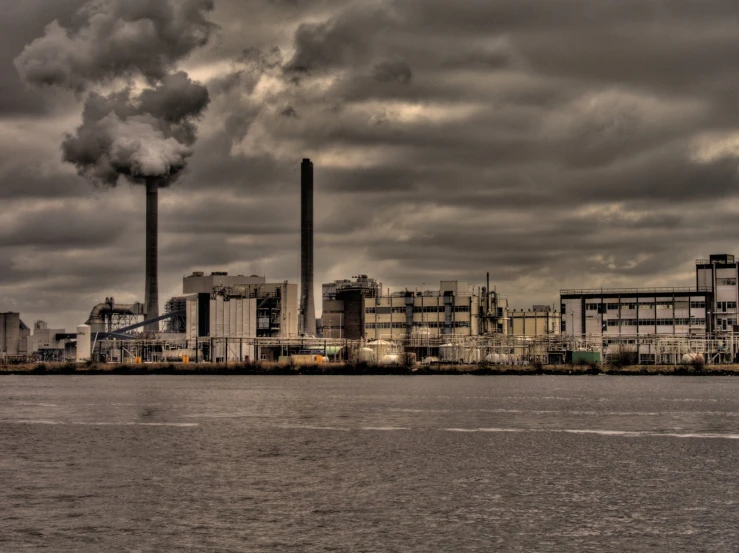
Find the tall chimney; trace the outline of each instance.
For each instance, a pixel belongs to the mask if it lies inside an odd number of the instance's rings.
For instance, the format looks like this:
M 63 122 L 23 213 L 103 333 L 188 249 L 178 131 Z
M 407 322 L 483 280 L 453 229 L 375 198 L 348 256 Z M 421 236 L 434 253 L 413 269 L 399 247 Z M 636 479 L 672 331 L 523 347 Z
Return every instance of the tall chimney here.
M 304 158 L 301 165 L 301 292 L 300 309 L 302 320 L 302 332 L 307 335 L 316 336 L 316 326 L 313 288 L 313 165 L 310 159 Z
M 145 296 L 145 319 L 151 319 L 159 316 L 158 293 L 158 190 L 159 184 L 157 178 L 146 178 L 146 251 Z M 146 326 L 146 331 L 158 331 L 158 322 Z

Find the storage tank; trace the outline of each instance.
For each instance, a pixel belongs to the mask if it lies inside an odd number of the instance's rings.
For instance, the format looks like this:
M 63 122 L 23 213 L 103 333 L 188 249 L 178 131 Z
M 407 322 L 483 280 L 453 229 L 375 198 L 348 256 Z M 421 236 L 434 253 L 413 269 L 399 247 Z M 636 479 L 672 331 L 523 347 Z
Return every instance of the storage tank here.
M 89 361 L 91 357 L 91 327 L 88 325 L 79 325 L 77 328 L 77 338 L 76 361 L 78 362 Z
M 374 350 L 372 348 L 364 347 L 357 350 L 357 362 L 364 363 L 374 363 L 376 358 Z
M 500 355 L 497 353 L 491 353 L 486 356 L 485 360 L 490 363 L 494 364 L 498 364 L 500 361 Z
M 387 354 L 381 357 L 380 365 L 400 365 L 401 363 L 399 354 Z
M 374 353 L 376 359 L 380 359 L 387 353 L 391 346 L 391 342 L 390 342 L 381 339 L 373 341 L 367 343 L 367 347 L 371 348 Z
M 704 358 L 702 354 L 698 353 L 687 353 L 682 356 L 682 364 L 700 364 L 704 363 Z

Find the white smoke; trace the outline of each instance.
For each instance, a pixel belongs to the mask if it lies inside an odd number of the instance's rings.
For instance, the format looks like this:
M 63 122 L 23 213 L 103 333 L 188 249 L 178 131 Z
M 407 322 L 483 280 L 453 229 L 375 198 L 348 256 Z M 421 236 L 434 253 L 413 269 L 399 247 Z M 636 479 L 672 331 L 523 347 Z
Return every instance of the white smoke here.
M 176 63 L 207 42 L 215 26 L 205 17 L 213 8 L 213 0 L 91 0 L 77 13 L 70 28 L 65 28 L 55 21 L 48 25 L 43 36 L 30 43 L 14 61 L 22 78 L 30 85 L 63 87 L 85 95 L 83 122 L 74 135 L 68 134 L 62 145 L 63 159 L 76 165 L 80 173 L 98 183 L 115 185 L 121 174 L 134 183 L 148 177 L 157 177 L 163 187 L 172 182 L 184 169 L 196 136 L 195 122 L 209 103 L 208 91 L 204 86 L 191 80 L 186 73 L 176 71 Z M 130 88 L 105 96 L 95 91 L 96 87 L 143 78 L 149 87 L 133 95 Z

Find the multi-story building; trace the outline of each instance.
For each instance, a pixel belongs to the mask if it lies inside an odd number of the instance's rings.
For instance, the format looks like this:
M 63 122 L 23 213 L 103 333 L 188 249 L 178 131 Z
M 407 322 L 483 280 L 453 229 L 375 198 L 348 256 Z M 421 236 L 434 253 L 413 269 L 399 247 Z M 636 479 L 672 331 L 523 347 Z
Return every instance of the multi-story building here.
M 508 312 L 509 320 L 509 335 L 518 336 L 550 336 L 560 334 L 561 322 L 560 312 L 554 310 L 551 306 L 543 305 L 534 305 L 532 309 L 525 310 L 512 310 Z
M 337 280 L 331 283 L 323 284 L 323 296 L 322 325 L 322 336 L 328 338 L 362 339 L 364 335 L 365 313 L 363 300 L 375 298 L 381 295 L 382 284 L 366 275 L 359 275 L 351 279 Z
M 373 299 L 364 299 L 364 337 L 371 339 L 399 340 L 411 336 L 414 330 L 423 329 L 424 333 L 430 337 L 454 335 L 479 335 L 481 328 L 481 321 L 485 320 L 489 322 L 489 326 L 500 332 L 507 332 L 507 326 L 504 322 L 507 317 L 507 300 L 496 295 L 494 302 L 495 308 L 488 309 L 485 294 L 468 286 L 465 281 L 441 281 L 439 290 L 413 291 L 407 290 L 378 296 Z
M 711 302 L 707 306 L 707 319 L 709 332 L 733 332 L 739 330 L 734 328 L 737 324 L 737 306 L 739 302 L 739 263 L 733 255 L 725 254 L 709 255 L 709 260 L 702 259 L 696 260 L 696 286 L 700 289 L 710 290 L 712 294 Z
M 688 336 L 705 335 L 707 330 L 707 306 L 712 305 L 712 294 L 709 290 L 698 288 L 644 288 L 642 289 L 611 289 L 565 290 L 560 291 L 562 333 L 577 336 L 601 335 L 605 337 L 661 335 Z

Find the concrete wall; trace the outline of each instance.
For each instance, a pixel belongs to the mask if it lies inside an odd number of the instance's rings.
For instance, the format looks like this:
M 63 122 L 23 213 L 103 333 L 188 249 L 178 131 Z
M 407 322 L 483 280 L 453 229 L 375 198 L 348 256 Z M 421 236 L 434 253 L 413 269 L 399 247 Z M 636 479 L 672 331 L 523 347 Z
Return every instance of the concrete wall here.
M 560 313 L 555 311 L 529 311 L 511 311 L 508 313 L 510 320 L 510 334 L 514 336 L 543 336 L 556 335 L 560 334 L 561 321 Z

